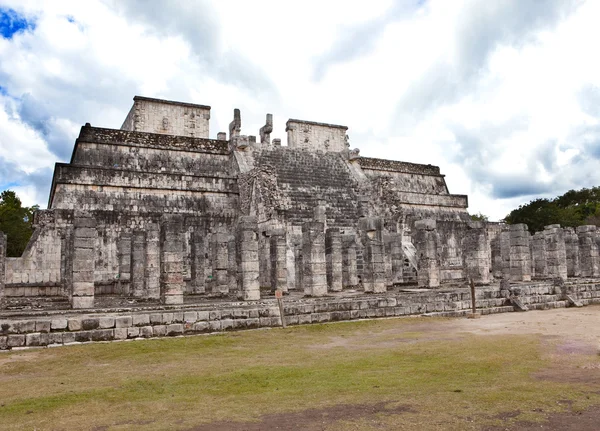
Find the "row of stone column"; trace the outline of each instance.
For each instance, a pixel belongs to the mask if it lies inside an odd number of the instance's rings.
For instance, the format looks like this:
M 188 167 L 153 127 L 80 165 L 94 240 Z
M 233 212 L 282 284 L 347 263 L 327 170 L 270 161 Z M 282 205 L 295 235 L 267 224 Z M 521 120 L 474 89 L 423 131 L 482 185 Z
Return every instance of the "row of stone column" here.
M 557 278 L 566 279 L 570 277 L 600 277 L 600 236 L 596 226 L 590 225 L 580 226 L 576 228 L 562 228 L 558 225 L 548 225 L 542 231 L 535 233 L 531 238 L 532 275 L 538 278 Z
M 130 234 L 125 234 L 119 241 L 121 277 L 129 281 L 128 288 L 124 293 L 135 297 L 160 300 L 165 304 L 181 304 L 185 293 L 184 270 L 184 229 L 182 217 L 173 216 L 159 224 L 148 224 L 144 230 L 135 230 Z M 258 250 L 256 217 L 241 217 L 235 235 L 219 234 L 213 235 L 214 247 L 213 291 L 224 293 L 237 290 L 239 298 L 245 300 L 255 300 L 260 298 L 258 278 Z M 90 217 L 76 217 L 73 224 L 72 245 L 72 256 L 69 263 L 69 275 L 66 279 L 68 284 L 67 289 L 72 307 L 77 309 L 92 308 L 94 304 L 95 243 L 97 237 L 96 220 Z M 204 275 L 199 268 L 203 268 L 205 256 L 201 232 L 194 232 L 192 244 L 192 282 L 196 284 L 196 294 L 204 288 Z M 0 241 L 0 253 L 5 242 Z
M 413 236 L 413 242 L 417 252 L 417 282 L 419 287 L 435 288 L 441 284 L 441 270 L 440 247 L 436 221 L 431 219 L 415 221 Z M 490 256 L 488 248 L 488 233 L 484 223 L 480 222 L 470 222 L 465 225 L 464 237 L 460 238 L 462 254 L 464 275 L 465 279 L 471 279 L 478 284 L 488 284 L 490 280 Z

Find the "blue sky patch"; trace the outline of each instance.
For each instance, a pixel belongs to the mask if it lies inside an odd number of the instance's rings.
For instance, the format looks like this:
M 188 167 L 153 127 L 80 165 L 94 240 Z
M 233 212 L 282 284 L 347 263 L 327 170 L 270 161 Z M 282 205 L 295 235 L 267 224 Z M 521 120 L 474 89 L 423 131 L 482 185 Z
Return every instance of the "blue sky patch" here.
M 17 33 L 35 28 L 34 22 L 27 21 L 27 19 L 12 9 L 0 8 L 0 34 L 3 38 L 10 39 Z

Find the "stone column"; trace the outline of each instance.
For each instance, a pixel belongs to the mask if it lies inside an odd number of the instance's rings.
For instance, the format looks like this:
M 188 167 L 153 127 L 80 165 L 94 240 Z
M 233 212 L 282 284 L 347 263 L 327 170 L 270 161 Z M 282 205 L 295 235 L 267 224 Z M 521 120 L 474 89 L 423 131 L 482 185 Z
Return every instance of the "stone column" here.
M 402 247 L 401 240 L 401 234 L 394 234 L 392 238 L 390 250 L 391 255 L 392 271 L 392 284 L 401 283 L 403 282 L 403 275 L 404 263 Z
M 384 247 L 383 238 L 383 223 L 380 218 L 370 217 L 359 219 L 359 230 L 361 231 L 364 250 L 363 257 L 364 261 L 363 278 L 364 292 L 381 293 L 386 292 L 385 277 Z
M 346 234 L 342 236 L 342 283 L 344 287 L 354 287 L 358 285 L 357 269 L 356 240 L 354 234 Z
M 259 238 L 258 236 L 259 246 L 259 282 L 261 286 L 270 286 L 271 265 L 270 256 L 270 238 L 265 234 L 261 234 L 259 231 Z
M 161 264 L 160 291 L 161 301 L 165 304 L 182 304 L 185 287 L 183 277 L 183 225 L 181 217 L 175 216 L 164 219 L 161 224 L 160 237 L 160 248 Z
M 333 292 L 342 291 L 343 287 L 342 272 L 342 245 L 340 232 L 338 228 L 330 228 L 326 230 L 325 237 L 326 270 L 326 272 L 328 291 Z
M 0 231 L 0 309 L 4 308 L 6 304 L 5 282 L 6 272 L 5 262 L 6 260 L 7 237 L 4 233 Z
M 531 260 L 529 242 L 529 234 L 526 224 L 516 224 L 510 226 L 510 281 L 531 281 Z
M 228 266 L 229 262 L 228 255 L 228 234 L 221 232 L 217 232 L 212 235 L 214 247 L 213 248 L 214 253 L 213 262 L 213 276 L 215 279 L 213 285 L 213 293 L 224 295 L 228 294 L 229 283 L 228 276 Z
M 272 232 L 270 239 L 270 269 L 271 267 L 270 285 L 273 292 L 278 289 L 284 292 L 287 292 L 287 286 L 286 251 L 286 237 L 284 229 Z
M 392 250 L 392 236 L 388 233 L 383 235 L 383 239 L 384 249 L 383 247 L 384 255 L 384 270 L 385 268 L 384 280 L 386 287 L 393 287 L 393 275 Z
M 469 222 L 462 241 L 462 248 L 463 262 L 466 279 L 472 279 L 475 284 L 490 284 L 490 259 L 487 247 L 488 241 L 487 230 L 483 222 Z
M 294 248 L 295 260 L 295 285 L 294 290 L 304 290 L 303 275 L 304 268 L 303 255 L 303 248 L 301 243 L 299 244 L 295 244 Z
M 324 223 L 320 222 L 307 222 L 302 225 L 303 241 L 303 275 L 304 291 L 305 295 L 314 297 L 323 296 L 327 293 L 326 266 L 325 246 Z
M 510 263 L 511 257 L 511 241 L 510 226 L 506 226 L 500 233 L 499 238 L 500 247 L 501 269 L 501 273 L 502 279 L 509 280 L 511 279 L 511 267 Z
M 545 238 L 548 275 L 553 278 L 559 278 L 563 280 L 567 280 L 567 262 L 565 242 L 563 231 L 559 224 L 545 226 L 543 233 Z
M 61 249 L 60 272 L 60 288 L 61 290 L 60 295 L 69 299 L 71 295 L 72 282 L 73 250 L 74 246 L 73 231 L 73 225 L 71 224 L 65 226 L 61 235 Z
M 145 288 L 146 249 L 146 232 L 142 229 L 135 229 L 132 235 L 131 258 L 131 279 L 129 295 L 140 298 L 144 296 Z
M 414 238 L 414 244 L 417 251 L 417 258 L 418 268 L 417 279 L 419 287 L 431 287 L 429 288 L 439 287 L 440 283 L 440 260 L 438 252 L 438 241 L 436 229 L 436 224 L 435 220 L 429 219 L 415 221 Z
M 567 277 L 580 277 L 581 273 L 580 271 L 579 254 L 579 241 L 576 233 L 574 228 L 564 228 L 565 246 L 567 258 Z
M 536 232 L 532 238 L 531 251 L 532 249 L 532 258 L 533 262 L 532 266 L 534 274 L 536 278 L 545 278 L 548 276 L 548 272 L 546 250 L 546 240 L 544 232 Z
M 70 299 L 72 308 L 76 309 L 93 308 L 94 301 L 95 242 L 97 237 L 96 220 L 91 217 L 78 217 L 76 216 L 74 220 L 74 229 L 73 234 L 74 242 L 72 269 L 72 287 L 70 290 Z
M 236 234 L 236 261 L 238 269 L 238 297 L 243 300 L 260 300 L 259 270 L 258 241 L 258 230 L 256 217 L 252 216 L 240 216 Z
M 576 230 L 579 242 L 579 257 L 581 277 L 598 277 L 600 274 L 600 263 L 599 252 L 596 240 L 597 238 L 597 228 L 593 225 L 578 226 Z
M 144 276 L 145 278 L 145 296 L 149 299 L 160 299 L 161 295 L 160 279 L 161 273 L 161 258 L 160 235 L 160 225 L 157 223 L 151 223 L 146 226 L 146 264 Z
M 198 226 L 193 230 L 191 237 L 191 274 L 192 294 L 201 294 L 205 293 L 205 256 L 204 237 L 202 227 Z
M 131 283 L 131 271 L 132 237 L 131 232 L 127 231 L 122 231 L 117 244 L 119 267 L 118 280 L 117 282 L 120 287 L 120 293 L 124 295 L 129 295 Z
M 236 251 L 236 236 L 232 234 L 228 236 L 228 289 L 229 293 L 237 292 L 237 274 Z

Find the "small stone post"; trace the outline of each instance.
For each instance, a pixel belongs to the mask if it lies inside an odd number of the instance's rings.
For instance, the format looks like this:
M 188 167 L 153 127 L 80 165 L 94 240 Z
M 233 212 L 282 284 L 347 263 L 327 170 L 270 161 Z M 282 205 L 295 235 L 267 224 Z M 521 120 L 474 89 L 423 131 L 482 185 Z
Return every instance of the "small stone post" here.
M 467 224 L 465 235 L 462 241 L 463 261 L 466 278 L 471 280 L 477 284 L 489 284 L 490 280 L 490 260 L 487 248 L 488 238 L 487 231 L 483 222 L 471 222 Z
M 5 282 L 6 272 L 5 265 L 6 257 L 7 241 L 7 237 L 4 233 L 0 231 L 0 309 L 4 308 L 6 304 Z
M 531 281 L 531 260 L 529 242 L 529 234 L 526 224 L 515 224 L 510 226 L 510 281 Z
M 546 255 L 547 259 L 548 275 L 554 278 L 559 278 L 563 280 L 567 280 L 567 260 L 565 243 L 563 231 L 559 224 L 545 226 L 544 230 L 544 234 L 546 245 Z
M 160 284 L 161 253 L 160 246 L 160 227 L 158 223 L 149 223 L 146 227 L 146 264 L 144 276 L 145 280 L 146 297 L 150 299 L 160 299 L 161 295 Z
M 597 242 L 597 228 L 593 225 L 584 225 L 576 228 L 579 241 L 579 257 L 581 277 L 598 277 L 600 274 L 600 260 Z
M 270 239 L 270 256 L 271 264 L 270 266 L 271 270 L 270 285 L 273 292 L 280 290 L 287 293 L 286 243 L 286 238 L 285 231 L 282 229 L 272 232 Z
M 362 238 L 364 249 L 363 260 L 364 258 L 363 284 L 365 292 L 380 293 L 386 292 L 385 277 L 384 247 L 383 238 L 383 221 L 379 218 L 371 217 L 359 218 L 359 229 L 362 234 Z
M 129 294 L 134 297 L 140 298 L 144 297 L 145 289 L 145 279 L 146 257 L 146 232 L 142 229 L 135 229 L 132 235 L 131 260 L 132 275 Z
M 183 277 L 183 224 L 180 216 L 166 218 L 161 224 L 160 238 L 161 274 L 160 296 L 163 303 L 168 305 L 175 304 L 183 304 L 183 295 L 185 287 Z
M 564 228 L 565 243 L 565 247 L 567 256 L 567 277 L 580 277 L 581 273 L 580 271 L 579 254 L 579 241 L 576 233 L 574 228 Z
M 201 226 L 197 226 L 193 231 L 191 235 L 191 276 L 192 294 L 201 294 L 205 293 L 205 256 L 204 237 Z
M 417 279 L 419 287 L 428 287 L 433 288 L 440 286 L 440 259 L 438 253 L 438 241 L 436 229 L 436 224 L 435 220 L 429 219 L 415 221 L 414 241 L 417 252 L 417 262 L 418 268 Z
M 305 295 L 314 297 L 323 296 L 327 293 L 326 266 L 324 224 L 321 222 L 307 222 L 302 225 L 303 241 L 303 275 L 304 291 Z
M 256 216 L 242 216 L 239 220 L 236 238 L 236 259 L 238 270 L 238 278 L 239 288 L 238 295 L 241 300 L 260 300 L 258 242 L 258 237 L 257 233 L 258 229 Z
M 342 236 L 342 283 L 344 287 L 353 287 L 358 285 L 357 268 L 356 241 L 354 234 L 346 234 Z
M 95 242 L 97 237 L 96 220 L 92 217 L 80 217 L 76 216 L 74 220 L 74 229 L 73 233 L 74 243 L 72 269 L 72 287 L 70 290 L 70 295 L 71 305 L 73 309 L 77 309 L 92 308 L 94 304 L 94 297 L 95 293 L 94 286 L 95 256 Z

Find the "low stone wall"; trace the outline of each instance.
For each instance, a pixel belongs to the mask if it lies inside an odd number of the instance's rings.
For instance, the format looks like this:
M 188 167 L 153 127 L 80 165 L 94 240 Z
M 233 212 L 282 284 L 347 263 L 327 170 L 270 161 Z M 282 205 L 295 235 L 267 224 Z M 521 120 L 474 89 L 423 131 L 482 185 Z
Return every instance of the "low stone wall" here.
M 0 349 L 62 345 L 90 342 L 187 335 L 235 330 L 281 326 L 281 318 L 275 299 L 254 302 L 225 302 L 202 305 L 197 304 L 173 306 L 147 307 L 113 310 L 60 311 L 28 312 L 27 316 L 21 316 L 15 312 L 0 313 Z M 299 298 L 284 298 L 284 314 L 287 325 L 296 325 L 362 319 L 418 315 L 463 316 L 471 311 L 471 299 L 469 290 L 464 288 L 445 291 L 426 291 L 416 290 L 375 295 L 359 294 L 311 299 Z M 530 283 L 511 286 L 512 290 L 501 290 L 496 286 L 477 289 L 476 296 L 476 306 L 482 314 L 516 311 L 508 297 L 518 291 L 521 303 L 532 309 L 544 309 L 565 307 L 569 305 L 560 288 L 549 283 Z M 589 280 L 580 280 L 575 283 L 566 283 L 570 296 L 585 305 L 600 303 L 600 284 Z

